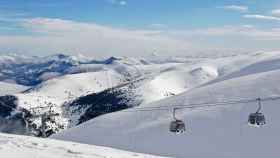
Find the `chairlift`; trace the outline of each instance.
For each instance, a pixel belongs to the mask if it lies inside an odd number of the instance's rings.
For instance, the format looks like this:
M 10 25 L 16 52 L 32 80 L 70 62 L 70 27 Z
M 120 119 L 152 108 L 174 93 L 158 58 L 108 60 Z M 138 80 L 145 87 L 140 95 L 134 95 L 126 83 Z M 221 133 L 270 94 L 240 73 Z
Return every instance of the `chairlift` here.
M 248 120 L 248 124 L 251 126 L 258 127 L 265 125 L 266 123 L 264 113 L 263 115 L 260 111 L 262 106 L 261 103 L 261 99 L 259 98 L 257 99 L 258 103 L 258 107 L 259 106 L 256 112 L 255 113 L 251 113 L 249 116 Z
M 177 119 L 175 115 L 176 108 L 174 108 L 173 111 L 173 119 L 175 120 L 171 121 L 170 126 L 170 132 L 172 132 L 178 134 L 184 133 L 186 130 L 185 123 L 181 120 Z

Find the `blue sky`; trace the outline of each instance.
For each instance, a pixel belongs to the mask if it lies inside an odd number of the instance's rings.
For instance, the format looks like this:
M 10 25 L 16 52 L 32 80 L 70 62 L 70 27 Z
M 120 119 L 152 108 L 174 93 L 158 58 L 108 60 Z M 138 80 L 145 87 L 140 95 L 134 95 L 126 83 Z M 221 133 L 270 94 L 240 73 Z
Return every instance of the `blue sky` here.
M 280 0 L 274 0 L 172 0 L 63 0 L 2 0 L 0 3 L 0 36 L 0 52 L 9 53 L 21 53 L 41 55 L 41 54 L 66 53 L 82 53 L 99 56 L 106 55 L 131 55 L 148 54 L 154 51 L 158 51 L 164 54 L 176 54 L 183 55 L 188 51 L 235 50 L 251 51 L 264 50 L 277 50 L 280 37 Z M 129 46 L 123 43 L 131 42 Z

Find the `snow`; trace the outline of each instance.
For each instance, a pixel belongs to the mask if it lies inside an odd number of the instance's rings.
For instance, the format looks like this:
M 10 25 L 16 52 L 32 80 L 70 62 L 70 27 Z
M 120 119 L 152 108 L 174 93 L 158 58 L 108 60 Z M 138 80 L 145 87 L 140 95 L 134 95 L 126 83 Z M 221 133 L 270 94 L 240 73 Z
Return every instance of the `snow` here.
M 1 157 L 10 158 L 29 158 L 33 157 L 44 158 L 68 158 L 72 157 L 77 158 L 77 157 L 82 158 L 135 158 L 133 157 L 142 158 L 160 158 L 155 156 L 129 152 L 125 151 L 118 150 L 110 148 L 90 145 L 80 144 L 72 142 L 66 142 L 48 139 L 41 139 L 32 137 L 3 134 L 0 134 L 0 153 Z
M 216 78 L 216 74 L 213 75 L 211 71 L 217 71 L 215 70 L 207 70 L 207 66 L 199 71 L 195 74 L 191 74 L 190 69 L 184 69 L 185 64 L 179 63 L 172 63 L 158 64 L 142 65 L 136 62 L 137 65 L 133 65 L 135 59 L 133 60 L 124 58 L 123 60 L 115 62 L 109 65 L 97 64 L 92 64 L 82 65 L 68 71 L 74 72 L 84 70 L 84 73 L 70 74 L 61 76 L 55 73 L 45 73 L 40 76 L 45 81 L 24 93 L 15 94 L 18 98 L 18 105 L 26 109 L 39 106 L 44 107 L 49 105 L 50 103 L 59 107 L 60 106 L 77 98 L 88 94 L 97 93 L 120 84 L 131 78 L 136 78 L 142 76 L 147 76 L 152 74 L 153 79 L 146 82 L 144 86 L 139 87 L 136 91 L 139 91 L 139 96 L 142 96 L 143 103 L 147 103 L 165 98 L 183 92 L 188 89 L 206 82 L 207 81 Z M 206 78 L 200 79 L 202 75 L 198 75 L 199 73 L 206 75 Z M 194 82 L 186 83 L 190 80 L 198 80 Z M 183 73 L 188 73 L 188 76 L 184 76 Z
M 263 102 L 263 107 L 262 111 L 265 115 L 267 119 L 267 123 L 264 127 L 258 128 L 251 127 L 247 125 L 248 115 L 256 111 L 257 107 L 257 102 L 251 103 L 208 108 L 178 110 L 177 117 L 185 121 L 187 126 L 187 132 L 181 135 L 173 134 L 168 131 L 170 121 L 172 120 L 171 110 L 133 112 L 133 109 L 113 113 L 101 116 L 78 126 L 56 135 L 52 138 L 105 146 L 132 151 L 179 158 L 191 157 L 200 158 L 225 158 L 248 157 L 261 158 L 265 157 L 278 158 L 279 154 L 280 139 L 279 135 L 280 129 L 278 122 L 280 119 L 279 113 L 280 109 L 279 101 L 273 101 Z M 167 90 L 177 94 L 164 99 L 160 97 L 154 100 L 148 98 L 146 104 L 142 104 L 140 108 L 160 106 L 185 105 L 194 103 L 215 102 L 263 97 L 280 96 L 280 87 L 278 86 L 280 79 L 279 52 L 269 52 L 246 55 L 239 55 L 228 57 L 214 58 L 208 58 L 178 65 L 172 68 L 167 68 L 156 75 L 150 82 L 146 83 L 147 88 L 142 91 L 152 98 L 157 97 L 158 91 Z
M 30 89 L 24 93 L 15 94 L 18 100 L 17 101 L 18 108 L 23 108 L 31 111 L 36 114 L 41 114 L 50 108 L 42 108 L 45 107 L 53 106 L 52 110 L 53 110 L 60 115 L 55 118 L 55 122 L 59 125 L 64 128 L 71 127 L 68 114 L 69 112 L 65 110 L 63 106 L 67 103 L 72 101 L 77 98 L 88 94 L 97 93 L 105 90 L 119 84 L 121 82 L 120 75 L 115 72 L 111 70 L 104 70 L 102 71 L 92 72 L 76 74 L 71 74 L 47 80 L 39 85 Z M 39 117 L 33 121 L 39 126 L 42 123 Z M 41 107 L 35 111 L 31 109 L 36 107 Z
M 55 78 L 60 76 L 61 74 L 57 72 L 47 72 L 43 73 L 42 75 L 40 75 L 39 79 L 43 81 L 44 81 Z
M 27 89 L 28 89 L 28 87 L 16 84 L 3 82 L 0 82 L 0 96 L 12 94 L 21 92 Z
M 23 55 L 15 54 L 11 54 L 3 55 L 5 54 L 0 54 L 0 65 L 5 64 L 15 63 L 20 64 L 32 61 L 34 57 L 28 57 Z
M 16 95 L 19 99 L 19 105 L 26 108 L 31 107 L 42 106 L 46 106 L 50 102 L 57 105 L 62 105 L 64 102 L 69 101 L 86 94 L 95 93 L 102 91 L 116 85 L 121 82 L 119 78 L 118 79 L 119 75 L 112 71 L 101 71 L 97 72 L 93 72 L 77 74 L 72 74 L 59 77 L 48 80 L 37 86 L 25 93 Z M 110 84 L 107 76 L 114 76 L 110 80 Z
M 191 89 L 202 84 L 212 80 L 219 76 L 216 68 L 208 65 L 209 66 L 199 66 L 195 67 L 192 69 L 186 68 L 185 65 L 177 65 L 172 67 L 171 67 L 161 70 L 162 71 L 153 78 L 153 79 L 142 86 L 139 91 L 143 94 L 143 104 L 145 103 L 149 103 L 155 101 L 166 98 L 166 97 L 175 95 Z
M 130 95 L 139 97 L 142 103 L 138 108 L 179 105 L 186 105 L 194 103 L 215 102 L 231 100 L 248 99 L 263 97 L 280 96 L 280 89 L 278 85 L 280 80 L 280 52 L 262 52 L 250 54 L 237 54 L 229 56 L 205 57 L 164 57 L 154 56 L 148 59 L 126 58 L 119 58 L 108 64 L 81 64 L 66 70 L 70 73 L 79 73 L 65 75 L 57 73 L 43 73 L 40 77 L 45 81 L 23 93 L 18 93 L 28 88 L 13 84 L 0 82 L 0 95 L 17 93 L 19 107 L 28 108 L 41 106 L 56 105 L 56 112 L 63 113 L 61 107 L 65 102 L 69 102 L 81 96 L 93 93 L 97 93 L 116 85 L 120 84 L 130 77 L 142 77 L 147 78 L 133 91 L 138 95 Z M 104 115 L 53 136 L 53 138 L 57 139 L 110 147 L 129 151 L 180 158 L 190 157 L 201 158 L 224 158 L 248 157 L 261 158 L 266 157 L 275 158 L 279 157 L 278 149 L 280 145 L 280 140 L 279 136 L 280 128 L 278 124 L 280 107 L 278 106 L 280 101 L 263 102 L 262 112 L 266 115 L 267 125 L 260 128 L 251 127 L 247 125 L 248 115 L 256 111 L 258 102 L 253 103 L 223 106 L 219 107 L 178 110 L 177 117 L 187 123 L 187 133 L 179 135 L 168 132 L 169 124 L 172 119 L 171 110 L 136 112 L 131 109 Z M 143 155 L 108 148 L 78 144 L 71 142 L 64 142 L 47 139 L 47 140 L 29 137 L 0 134 L 0 154 L 6 157 L 28 157 L 32 156 L 39 157 L 138 157 Z M 74 64 L 78 64 L 80 59 L 61 55 L 47 58 L 46 60 L 69 61 Z M 0 58 L 0 63 L 11 62 L 17 62 L 16 57 L 9 56 Z M 63 115 L 58 122 L 68 124 Z M 30 62 L 30 58 L 22 58 L 22 62 Z M 143 157 L 153 157 L 144 154 Z

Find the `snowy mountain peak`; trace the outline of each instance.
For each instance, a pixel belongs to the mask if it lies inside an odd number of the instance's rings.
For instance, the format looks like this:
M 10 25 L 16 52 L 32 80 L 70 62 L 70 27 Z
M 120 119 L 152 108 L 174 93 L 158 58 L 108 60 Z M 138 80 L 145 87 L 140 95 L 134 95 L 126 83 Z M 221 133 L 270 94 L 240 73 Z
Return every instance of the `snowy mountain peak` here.
M 121 60 L 121 58 L 113 57 L 114 56 L 110 57 L 104 61 L 104 64 L 111 64 L 116 61 Z

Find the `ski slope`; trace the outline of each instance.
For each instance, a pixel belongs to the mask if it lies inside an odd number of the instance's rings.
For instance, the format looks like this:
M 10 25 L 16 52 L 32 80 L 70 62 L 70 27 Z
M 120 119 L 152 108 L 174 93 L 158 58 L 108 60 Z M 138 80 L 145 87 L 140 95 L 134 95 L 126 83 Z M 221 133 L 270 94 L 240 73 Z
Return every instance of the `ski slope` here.
M 187 132 L 181 135 L 173 134 L 168 131 L 170 121 L 172 120 L 172 115 L 171 110 L 145 111 L 133 111 L 133 109 L 117 112 L 110 114 L 104 115 L 61 133 L 53 136 L 53 138 L 91 144 L 106 146 L 126 150 L 179 158 L 193 157 L 198 158 L 237 158 L 235 157 L 245 158 L 249 157 L 260 158 L 266 157 L 273 158 L 279 158 L 280 136 L 279 138 L 280 129 L 279 122 L 280 100 L 263 102 L 262 112 L 265 114 L 268 124 L 260 128 L 249 127 L 247 124 L 248 115 L 256 111 L 257 107 L 257 102 L 242 104 L 208 108 L 188 109 L 182 109 L 177 112 L 177 117 L 185 121 L 187 126 Z M 280 59 L 278 52 L 260 53 L 249 55 L 242 55 L 213 59 L 206 59 L 198 65 L 204 65 L 211 66 L 211 69 L 207 69 L 213 77 L 207 81 L 181 93 L 171 97 L 157 101 L 141 105 L 141 108 L 150 107 L 180 105 L 186 105 L 196 103 L 215 102 L 263 97 L 280 96 Z M 194 70 L 192 65 L 189 69 Z
M 3 134 L 0 134 L 0 153 L 1 157 L 10 158 L 36 158 L 34 157 L 41 158 L 71 158 L 69 157 L 77 158 L 75 157 L 84 158 L 142 158 L 159 158 L 159 157 L 148 155 L 141 154 L 118 150 L 110 148 L 90 145 L 80 144 L 72 142 L 66 142 L 48 139 L 41 139 L 32 137 Z

